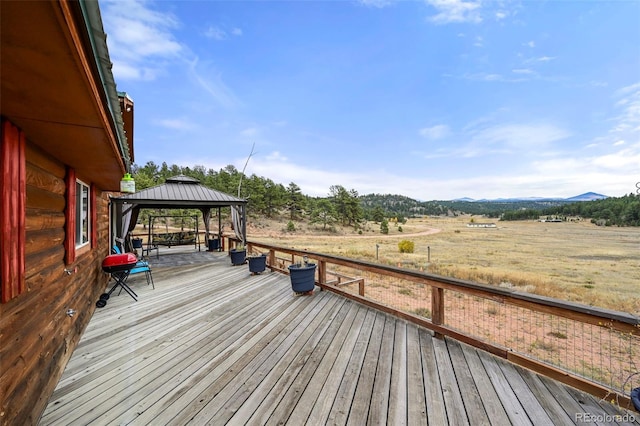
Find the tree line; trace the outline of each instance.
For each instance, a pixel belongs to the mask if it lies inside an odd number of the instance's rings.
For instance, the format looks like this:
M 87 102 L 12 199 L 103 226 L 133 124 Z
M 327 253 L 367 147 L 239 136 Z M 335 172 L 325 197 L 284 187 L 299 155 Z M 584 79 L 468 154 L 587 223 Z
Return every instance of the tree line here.
M 640 197 L 634 194 L 591 201 L 571 202 L 560 200 L 519 201 L 513 202 L 477 201 L 471 202 L 462 200 L 444 201 L 418 201 L 402 195 L 384 194 L 359 195 L 356 190 L 337 185 L 330 186 L 326 197 L 311 197 L 304 194 L 296 183 L 292 182 L 285 186 L 265 177 L 254 175 L 246 176 L 231 164 L 219 170 L 208 169 L 203 166 L 186 167 L 149 162 L 143 166 L 133 165 L 132 172 L 138 190 L 161 184 L 172 176 L 185 175 L 199 180 L 201 184 L 213 189 L 243 198 L 248 200 L 247 209 L 249 215 L 273 218 L 285 215 L 292 221 L 305 219 L 326 229 L 338 224 L 358 229 L 365 220 L 381 223 L 388 218 L 395 218 L 401 222 L 407 217 L 473 214 L 505 220 L 530 220 L 545 216 L 565 217 L 578 216 L 591 219 L 598 224 L 620 226 L 640 226 Z
M 527 210 L 515 210 L 504 212 L 501 216 L 501 220 L 518 220 L 537 219 L 541 217 L 554 217 L 564 219 L 571 217 L 576 217 L 589 218 L 593 223 L 606 226 L 640 226 L 640 196 L 631 193 L 621 197 L 610 197 L 605 199 L 589 201 L 575 202 L 565 204 L 540 210 L 533 209 Z
M 307 219 L 312 223 L 321 225 L 325 229 L 330 228 L 336 224 L 358 228 L 362 223 L 364 216 L 357 191 L 347 189 L 340 185 L 330 185 L 327 197 L 311 197 L 302 193 L 300 187 L 293 182 L 285 186 L 267 178 L 255 175 L 246 176 L 231 164 L 219 170 L 208 169 L 203 166 L 185 167 L 174 165 L 169 166 L 165 161 L 160 166 L 152 162 L 148 162 L 144 166 L 132 165 L 132 174 L 136 183 L 136 189 L 140 190 L 162 184 L 170 177 L 184 175 L 197 179 L 204 186 L 248 200 L 247 213 L 254 216 L 264 216 L 270 218 L 279 217 L 284 214 L 292 221 Z

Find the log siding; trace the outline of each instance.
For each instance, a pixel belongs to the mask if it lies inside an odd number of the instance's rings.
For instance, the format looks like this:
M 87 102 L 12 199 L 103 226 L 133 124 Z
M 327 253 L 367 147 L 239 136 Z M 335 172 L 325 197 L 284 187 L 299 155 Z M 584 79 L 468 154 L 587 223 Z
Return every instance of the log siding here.
M 0 424 L 36 424 L 63 370 L 95 310 L 95 302 L 106 286 L 108 277 L 101 269 L 102 259 L 108 254 L 109 226 L 108 194 L 92 184 L 91 225 L 95 236 L 90 247 L 79 250 L 73 262 L 67 263 L 65 250 L 67 222 L 65 216 L 67 195 L 65 182 L 67 167 L 28 143 L 26 149 L 26 175 L 25 188 L 26 198 L 24 263 L 25 267 L 25 292 L 1 305 L 0 328 L 2 369 L 0 373 Z M 76 312 L 73 316 L 66 315 L 69 308 Z M 75 188 L 75 177 L 71 186 Z

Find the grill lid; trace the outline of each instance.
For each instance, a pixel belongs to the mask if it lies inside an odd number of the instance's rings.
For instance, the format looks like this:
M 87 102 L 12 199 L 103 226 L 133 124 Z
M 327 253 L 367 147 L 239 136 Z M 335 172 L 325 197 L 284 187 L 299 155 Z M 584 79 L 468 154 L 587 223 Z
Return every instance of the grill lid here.
M 122 254 L 117 254 L 109 255 L 103 260 L 102 265 L 103 269 L 111 269 L 115 267 L 126 266 L 131 266 L 136 264 L 137 260 L 136 256 L 132 253 L 126 253 Z

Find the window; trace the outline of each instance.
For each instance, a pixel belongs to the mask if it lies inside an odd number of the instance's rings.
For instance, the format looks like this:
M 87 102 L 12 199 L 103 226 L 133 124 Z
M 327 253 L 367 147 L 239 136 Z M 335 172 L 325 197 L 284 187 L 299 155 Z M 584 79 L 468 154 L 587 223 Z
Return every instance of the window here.
M 90 241 L 91 232 L 90 219 L 90 190 L 89 186 L 78 180 L 76 181 L 75 208 L 76 217 L 75 230 L 75 247 L 78 248 L 88 244 Z

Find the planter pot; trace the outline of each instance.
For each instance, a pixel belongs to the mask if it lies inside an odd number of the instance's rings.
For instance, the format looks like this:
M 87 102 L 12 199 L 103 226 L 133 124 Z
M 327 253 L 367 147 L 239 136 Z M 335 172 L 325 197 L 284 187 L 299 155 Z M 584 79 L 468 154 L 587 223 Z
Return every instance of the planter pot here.
M 130 241 L 132 241 L 132 245 L 134 249 L 142 249 L 143 247 L 142 239 L 138 238 L 134 238 Z
M 219 248 L 219 240 L 216 238 L 210 238 L 208 241 L 208 250 L 211 251 L 217 251 Z
M 315 284 L 315 276 L 316 264 L 311 264 L 307 265 L 291 265 L 288 267 L 290 274 L 291 283 L 293 291 L 297 293 L 305 293 L 313 291 Z
M 253 274 L 258 274 L 264 272 L 266 268 L 266 256 L 267 255 L 263 254 L 259 256 L 253 256 L 246 258 L 248 259 L 249 271 Z
M 245 263 L 246 257 L 246 249 L 241 250 L 231 249 L 230 252 L 231 261 L 232 265 L 240 265 Z

